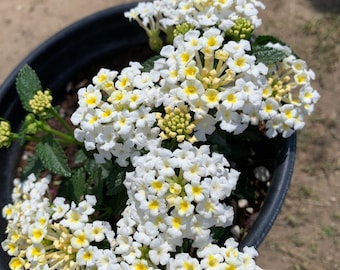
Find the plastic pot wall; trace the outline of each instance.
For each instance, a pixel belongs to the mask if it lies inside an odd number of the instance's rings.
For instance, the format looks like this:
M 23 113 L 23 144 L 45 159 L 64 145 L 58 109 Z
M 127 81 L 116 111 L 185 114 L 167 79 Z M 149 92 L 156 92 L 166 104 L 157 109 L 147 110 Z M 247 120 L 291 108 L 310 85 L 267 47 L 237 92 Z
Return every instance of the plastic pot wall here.
M 67 83 L 78 73 L 86 70 L 94 62 L 107 56 L 126 54 L 126 49 L 147 44 L 147 38 L 143 30 L 135 23 L 131 23 L 123 16 L 124 12 L 136 4 L 127 4 L 102 11 L 81 20 L 66 28 L 52 37 L 27 56 L 1 85 L 0 92 L 0 117 L 6 118 L 11 122 L 13 130 L 17 130 L 25 114 L 15 90 L 15 78 L 19 70 L 26 64 L 30 65 L 37 73 L 44 87 L 51 89 L 55 95 L 60 95 L 65 91 Z M 257 246 L 262 242 L 275 220 L 280 210 L 287 192 L 292 174 L 295 157 L 295 135 L 290 138 L 282 140 L 282 147 L 278 154 L 277 165 L 271 184 L 269 192 L 258 218 L 246 237 L 241 243 L 241 246 Z M 20 155 L 20 145 L 14 144 L 11 148 L 0 150 L 0 179 L 1 183 L 0 200 L 0 208 L 11 201 L 12 184 L 16 165 Z M 9 256 L 0 248 L 0 269 L 8 269 Z M 6 220 L 0 218 L 0 242 L 5 238 Z

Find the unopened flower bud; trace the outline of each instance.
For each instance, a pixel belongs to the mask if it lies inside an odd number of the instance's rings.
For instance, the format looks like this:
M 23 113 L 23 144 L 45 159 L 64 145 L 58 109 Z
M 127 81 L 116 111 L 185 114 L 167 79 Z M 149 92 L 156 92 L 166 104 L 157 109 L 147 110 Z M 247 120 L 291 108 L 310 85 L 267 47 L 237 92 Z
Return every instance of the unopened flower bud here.
M 175 107 L 177 108 L 166 107 L 165 110 L 166 114 L 163 118 L 160 113 L 156 115 L 158 121 L 158 125 L 162 131 L 160 135 L 163 140 L 168 139 L 175 139 L 179 142 L 185 141 L 185 139 L 192 143 L 195 142 L 195 137 L 191 135 L 195 127 L 194 122 L 193 124 L 192 118 L 188 110 L 187 106 Z
M 36 93 L 36 94 L 29 102 L 30 105 L 34 114 L 46 115 L 46 110 L 50 109 L 52 107 L 51 103 L 52 101 L 52 97 L 50 91 L 46 90 L 44 92 L 40 90 Z
M 159 31 L 150 31 L 149 33 L 148 31 L 149 43 L 149 47 L 154 51 L 159 52 L 161 49 L 163 45 L 163 41 L 160 37 L 159 35 Z
M 179 35 L 183 35 L 187 33 L 189 31 L 194 29 L 195 28 L 191 25 L 187 23 L 181 23 L 183 24 L 176 25 L 176 27 L 173 32 L 174 37 L 178 36 Z
M 242 39 L 250 39 L 251 36 L 254 30 L 254 27 L 248 19 L 244 18 L 239 18 L 237 19 L 236 19 L 234 23 L 235 23 L 234 26 L 226 31 L 226 35 L 230 37 L 232 40 L 239 41 Z
M 11 127 L 9 122 L 7 121 L 0 121 L 0 148 L 6 147 L 7 149 L 10 145 L 12 140 L 11 135 Z

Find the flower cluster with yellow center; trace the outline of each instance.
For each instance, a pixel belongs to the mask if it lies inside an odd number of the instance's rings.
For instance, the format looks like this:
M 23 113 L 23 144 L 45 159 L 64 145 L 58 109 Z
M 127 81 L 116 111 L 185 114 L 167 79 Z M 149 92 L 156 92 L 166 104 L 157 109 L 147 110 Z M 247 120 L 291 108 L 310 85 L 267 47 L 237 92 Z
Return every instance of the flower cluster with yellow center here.
M 185 140 L 189 141 L 193 143 L 198 140 L 192 136 L 195 126 L 193 122 L 187 106 L 176 107 L 174 108 L 167 106 L 165 109 L 165 116 L 163 117 L 161 113 L 157 113 L 156 116 L 158 125 L 162 131 L 159 136 L 164 140 L 169 139 L 174 139 L 178 142 L 182 142 Z

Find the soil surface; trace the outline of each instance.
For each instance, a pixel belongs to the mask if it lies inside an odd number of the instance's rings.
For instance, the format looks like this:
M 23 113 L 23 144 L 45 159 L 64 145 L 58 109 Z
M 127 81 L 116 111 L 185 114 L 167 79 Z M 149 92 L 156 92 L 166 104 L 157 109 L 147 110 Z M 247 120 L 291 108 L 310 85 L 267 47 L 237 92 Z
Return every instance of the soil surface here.
M 337 81 L 340 73 L 340 0 L 263 0 L 267 8 L 265 12 L 260 12 L 264 23 L 257 33 L 274 35 L 289 44 L 300 57 L 304 58 L 317 75 L 314 86 L 321 93 L 321 98 L 312 117 L 310 117 L 304 130 L 298 134 L 297 158 L 291 186 L 283 208 L 272 229 L 258 250 L 260 254 L 256 262 L 265 269 L 284 270 L 311 270 L 315 269 L 336 270 L 340 269 L 340 162 L 340 125 L 338 121 L 340 114 L 340 85 Z M 83 17 L 108 7 L 133 1 L 111 0 L 0 0 L 0 84 L 25 56 L 42 42 L 61 29 Z

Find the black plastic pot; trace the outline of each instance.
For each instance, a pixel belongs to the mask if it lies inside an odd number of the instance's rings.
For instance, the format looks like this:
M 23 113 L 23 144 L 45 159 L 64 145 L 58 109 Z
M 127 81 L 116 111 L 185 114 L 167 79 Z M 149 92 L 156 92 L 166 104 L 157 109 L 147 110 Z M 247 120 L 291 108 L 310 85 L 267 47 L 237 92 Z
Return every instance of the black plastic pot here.
M 124 12 L 136 4 L 127 4 L 102 11 L 81 20 L 66 28 L 52 37 L 27 56 L 1 85 L 0 92 L 0 116 L 9 120 L 14 130 L 18 129 L 24 117 L 24 111 L 21 106 L 15 88 L 15 77 L 24 64 L 28 64 L 36 71 L 41 80 L 43 86 L 53 90 L 55 95 L 61 95 L 65 92 L 66 86 L 70 79 L 78 74 L 87 70 L 89 66 L 98 61 L 102 61 L 109 57 L 115 56 L 128 55 L 127 63 L 131 59 L 128 49 L 132 47 L 131 56 L 136 47 L 146 48 L 147 38 L 143 30 L 135 23 L 131 23 L 123 16 Z M 269 192 L 258 218 L 246 237 L 241 243 L 241 246 L 258 246 L 266 236 L 280 210 L 287 192 L 292 174 L 295 157 L 295 148 L 296 140 L 295 135 L 288 139 L 283 139 L 281 148 L 278 154 L 277 165 L 271 184 Z M 1 181 L 0 202 L 0 208 L 11 201 L 12 184 L 15 168 L 20 156 L 20 145 L 14 144 L 10 149 L 0 150 L 0 177 Z M 9 257 L 0 249 L 0 269 L 8 269 L 8 263 Z M 6 220 L 0 219 L 0 242 L 5 238 Z M 142 48 L 140 54 L 146 54 Z M 138 54 L 134 53 L 138 61 Z

